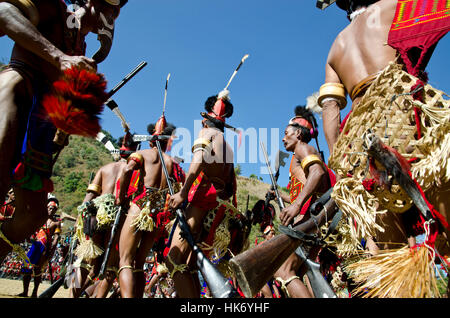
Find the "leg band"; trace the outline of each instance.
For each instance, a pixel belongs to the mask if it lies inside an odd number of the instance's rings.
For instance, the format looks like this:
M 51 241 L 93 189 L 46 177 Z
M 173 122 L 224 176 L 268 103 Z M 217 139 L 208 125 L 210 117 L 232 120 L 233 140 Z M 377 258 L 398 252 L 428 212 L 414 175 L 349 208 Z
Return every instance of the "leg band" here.
M 299 277 L 297 276 L 292 276 L 292 277 L 286 280 L 286 281 L 281 278 L 282 277 L 277 277 L 276 280 L 277 281 L 281 284 L 281 288 L 285 293 L 288 298 L 290 298 L 290 295 L 288 290 L 287 287 L 288 284 L 295 279 L 299 279 Z
M 129 269 L 134 270 L 134 267 L 129 265 L 124 265 L 126 266 L 123 266 L 120 268 L 119 269 L 117 272 L 117 276 L 119 276 L 121 271 L 124 269 Z

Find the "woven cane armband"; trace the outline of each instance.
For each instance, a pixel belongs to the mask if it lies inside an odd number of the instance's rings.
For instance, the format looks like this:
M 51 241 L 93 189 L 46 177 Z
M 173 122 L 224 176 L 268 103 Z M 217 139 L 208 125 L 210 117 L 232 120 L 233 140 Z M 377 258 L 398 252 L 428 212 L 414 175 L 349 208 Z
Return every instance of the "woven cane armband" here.
M 200 139 L 195 140 L 194 144 L 192 148 L 192 153 L 194 153 L 198 151 L 210 152 L 211 150 L 211 141 L 207 139 L 203 138 L 198 138 Z
M 347 106 L 347 101 L 343 84 L 337 83 L 324 83 L 320 88 L 319 94 L 318 103 L 320 107 L 323 107 L 323 103 L 326 98 L 332 98 L 336 100 L 340 108 L 341 109 L 345 108 L 346 104 Z
M 135 161 L 138 165 L 138 169 L 142 167 L 144 160 L 143 156 L 141 154 L 137 153 L 133 153 L 128 157 L 127 162 L 128 164 L 130 160 L 131 160 Z
M 31 23 L 35 26 L 38 24 L 39 20 L 39 13 L 37 9 L 32 0 L 0 0 L 0 2 L 6 2 L 11 4 L 18 8 L 26 18 L 30 20 Z
M 321 166 L 323 163 L 319 156 L 315 155 L 310 155 L 306 157 L 301 161 L 301 166 L 306 176 L 309 174 L 309 167 L 313 164 L 319 163 Z
M 87 188 L 86 192 L 91 192 L 97 195 L 100 195 L 102 191 L 102 189 L 100 185 L 94 184 L 89 184 L 88 188 Z

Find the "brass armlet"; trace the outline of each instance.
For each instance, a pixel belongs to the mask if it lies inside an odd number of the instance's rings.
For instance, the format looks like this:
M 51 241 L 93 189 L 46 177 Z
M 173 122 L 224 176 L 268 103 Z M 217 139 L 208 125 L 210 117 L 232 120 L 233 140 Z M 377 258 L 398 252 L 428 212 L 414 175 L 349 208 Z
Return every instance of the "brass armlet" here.
M 317 164 L 323 165 L 323 163 L 319 156 L 315 155 L 310 155 L 304 158 L 301 162 L 301 166 L 304 172 L 305 172 L 305 176 L 307 176 L 309 168 L 312 164 L 319 163 Z
M 91 192 L 97 195 L 100 195 L 102 190 L 101 186 L 96 184 L 89 184 L 88 188 L 87 188 L 86 192 Z
M 133 153 L 128 157 L 127 162 L 127 163 L 131 160 L 135 161 L 139 166 L 140 168 L 143 165 L 144 159 L 142 155 L 138 153 Z

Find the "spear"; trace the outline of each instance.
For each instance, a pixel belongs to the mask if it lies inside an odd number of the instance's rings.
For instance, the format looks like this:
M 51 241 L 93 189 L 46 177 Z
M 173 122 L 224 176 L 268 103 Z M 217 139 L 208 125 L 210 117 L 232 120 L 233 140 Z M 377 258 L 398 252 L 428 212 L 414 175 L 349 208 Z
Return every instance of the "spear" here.
M 141 70 L 147 65 L 147 62 L 143 61 L 132 71 L 119 82 L 108 94 L 109 99 L 108 100 L 105 104 L 107 106 L 112 110 L 121 121 L 122 125 L 126 132 L 129 131 L 129 127 L 124 117 L 119 108 L 117 103 L 112 99 L 112 96 L 117 93 L 118 90 L 120 89 L 129 81 Z
M 249 56 L 247 53 L 241 60 L 240 64 L 238 66 L 233 73 L 226 86 L 224 89 L 224 91 L 226 91 L 230 85 L 232 81 L 243 64 L 244 62 Z
M 165 89 L 164 99 L 163 110 L 163 116 L 165 112 L 165 111 L 167 96 L 168 84 L 171 74 L 169 73 L 166 80 Z

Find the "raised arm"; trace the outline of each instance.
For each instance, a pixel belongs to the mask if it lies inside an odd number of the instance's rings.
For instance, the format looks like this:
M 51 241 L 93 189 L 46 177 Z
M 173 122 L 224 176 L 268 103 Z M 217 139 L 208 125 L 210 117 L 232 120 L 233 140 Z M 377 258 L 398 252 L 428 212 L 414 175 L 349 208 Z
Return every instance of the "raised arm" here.
M 73 65 L 88 69 L 96 69 L 96 65 L 93 60 L 83 56 L 69 56 L 65 54 L 43 36 L 32 22 L 22 12 L 19 8 L 12 4 L 7 2 L 0 2 L 0 34 L 5 34 L 13 40 L 17 44 L 55 66 L 59 70 L 63 71 Z M 28 16 L 32 17 L 38 14 L 37 10 L 33 5 L 29 10 Z M 32 21 L 36 23 L 37 21 Z

